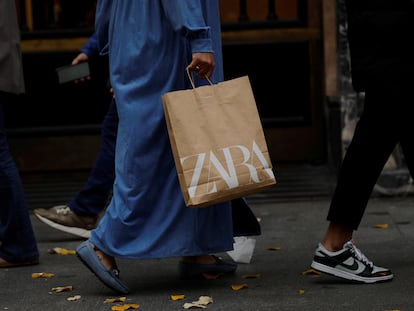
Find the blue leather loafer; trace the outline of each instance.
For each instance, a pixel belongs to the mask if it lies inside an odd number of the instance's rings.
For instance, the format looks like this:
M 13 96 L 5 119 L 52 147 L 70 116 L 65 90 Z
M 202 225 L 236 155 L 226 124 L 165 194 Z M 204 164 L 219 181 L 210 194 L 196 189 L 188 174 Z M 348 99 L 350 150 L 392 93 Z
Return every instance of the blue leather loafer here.
M 116 267 L 109 269 L 105 268 L 102 263 L 97 256 L 93 247 L 91 243 L 87 240 L 80 244 L 77 248 L 76 252 L 78 257 L 84 265 L 96 275 L 100 280 L 103 283 L 108 287 L 117 292 L 123 294 L 128 294 L 129 290 L 127 286 L 119 277 L 119 271 Z
M 179 261 L 179 277 L 182 279 L 188 279 L 201 278 L 205 274 L 217 274 L 222 273 L 227 274 L 234 273 L 237 268 L 237 264 L 229 262 L 224 261 L 216 256 L 213 256 L 216 261 L 214 264 L 202 264 L 189 262 L 185 262 Z

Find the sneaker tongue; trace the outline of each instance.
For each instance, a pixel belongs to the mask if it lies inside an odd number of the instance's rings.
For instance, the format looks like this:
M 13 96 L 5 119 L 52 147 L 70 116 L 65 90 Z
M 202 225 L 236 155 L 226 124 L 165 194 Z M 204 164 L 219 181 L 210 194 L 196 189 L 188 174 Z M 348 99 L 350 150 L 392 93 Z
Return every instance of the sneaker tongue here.
M 372 268 L 373 267 L 373 263 L 350 241 L 346 243 L 345 243 L 344 247 L 349 248 L 354 255 L 359 260 Z
M 350 241 L 346 242 L 343 246 L 343 248 L 354 249 L 355 247 L 355 246 L 352 241 Z

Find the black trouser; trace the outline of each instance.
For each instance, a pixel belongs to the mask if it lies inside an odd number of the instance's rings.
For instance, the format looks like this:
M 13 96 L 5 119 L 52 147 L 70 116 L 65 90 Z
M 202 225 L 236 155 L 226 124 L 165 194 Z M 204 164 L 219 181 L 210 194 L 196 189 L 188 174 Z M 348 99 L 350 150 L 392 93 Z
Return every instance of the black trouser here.
M 376 182 L 386 162 L 398 143 L 400 143 L 410 174 L 414 177 L 414 80 L 413 75 L 401 76 L 379 76 L 366 88 L 364 110 L 357 124 L 353 138 L 344 157 L 338 178 L 337 185 L 331 203 L 330 209 L 328 213 L 327 220 L 335 223 L 344 224 L 356 230 L 360 223 Z

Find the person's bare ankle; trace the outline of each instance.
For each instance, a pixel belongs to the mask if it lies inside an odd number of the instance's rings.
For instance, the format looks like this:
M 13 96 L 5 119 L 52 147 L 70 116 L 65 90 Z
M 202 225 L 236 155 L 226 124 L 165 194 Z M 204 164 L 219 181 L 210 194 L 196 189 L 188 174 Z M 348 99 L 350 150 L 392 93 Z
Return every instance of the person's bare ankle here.
M 327 231 L 322 241 L 322 245 L 329 251 L 333 252 L 338 251 L 342 249 L 344 244 L 352 239 L 353 230 L 346 226 L 341 224 L 330 223 L 328 227 Z
M 340 250 L 342 249 L 345 242 L 343 243 L 334 243 L 330 241 L 323 241 L 321 244 L 323 245 L 325 249 L 331 252 L 335 252 Z
M 114 257 L 108 255 L 103 252 L 97 248 L 91 243 L 97 256 L 101 262 L 103 266 L 107 269 L 112 269 L 116 268 L 116 263 Z

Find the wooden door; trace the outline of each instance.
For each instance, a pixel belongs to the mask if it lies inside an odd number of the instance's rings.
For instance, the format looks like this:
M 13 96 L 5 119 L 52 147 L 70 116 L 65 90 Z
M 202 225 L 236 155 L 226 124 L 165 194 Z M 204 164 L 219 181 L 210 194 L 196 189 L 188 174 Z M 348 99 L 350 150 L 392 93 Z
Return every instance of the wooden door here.
M 250 78 L 262 120 L 272 159 L 276 161 L 320 161 L 325 159 L 326 148 L 324 128 L 323 107 L 322 69 L 321 10 L 321 0 L 220 0 L 222 25 L 224 69 L 226 78 L 247 74 Z

